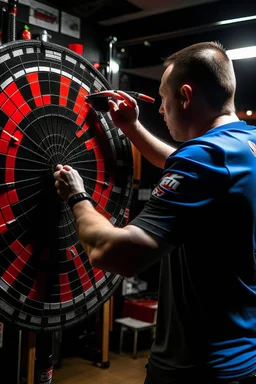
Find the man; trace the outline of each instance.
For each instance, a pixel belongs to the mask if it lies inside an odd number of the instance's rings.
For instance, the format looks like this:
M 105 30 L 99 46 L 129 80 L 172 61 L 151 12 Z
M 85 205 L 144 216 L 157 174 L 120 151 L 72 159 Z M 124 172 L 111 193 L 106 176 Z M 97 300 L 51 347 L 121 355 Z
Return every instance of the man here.
M 174 140 L 182 142 L 177 150 L 159 140 L 148 132 L 138 121 L 138 108 L 135 100 L 123 92 L 113 92 L 113 98 L 124 98 L 117 104 L 110 99 L 110 111 L 114 124 L 121 129 L 148 160 L 163 169 L 163 176 L 141 213 L 124 228 L 116 228 L 105 218 L 98 213 L 85 195 L 85 200 L 76 194 L 84 191 L 83 182 L 76 170 L 68 166 L 57 165 L 55 175 L 57 191 L 72 207 L 76 222 L 78 236 L 93 266 L 126 276 L 133 276 L 146 268 L 161 257 L 161 265 L 157 327 L 155 341 L 152 345 L 145 384 L 202 383 L 231 383 L 255 381 L 253 374 L 256 370 L 256 267 L 255 262 L 256 222 L 256 129 L 239 120 L 235 112 L 234 102 L 236 82 L 233 66 L 221 45 L 213 42 L 205 42 L 190 46 L 170 56 L 166 61 L 159 91 L 162 100 L 160 111 Z

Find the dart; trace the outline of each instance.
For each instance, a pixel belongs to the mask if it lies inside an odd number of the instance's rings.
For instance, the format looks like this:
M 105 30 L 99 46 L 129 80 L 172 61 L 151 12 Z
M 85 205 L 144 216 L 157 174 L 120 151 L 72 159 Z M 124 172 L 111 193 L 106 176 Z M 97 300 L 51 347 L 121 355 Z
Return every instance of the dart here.
M 114 92 L 116 93 L 115 98 L 119 100 L 123 100 L 123 97 L 117 93 L 116 92 L 118 91 L 114 90 L 105 90 L 107 91 L 103 91 L 90 94 L 86 96 L 86 98 L 89 102 L 94 99 L 99 99 L 108 97 L 112 97 L 112 93 L 111 95 L 110 92 Z M 149 96 L 138 92 L 132 91 L 123 91 L 126 93 L 131 96 L 135 98 L 146 102 L 153 103 L 155 102 L 155 99 Z
M 3 132 L 13 139 L 13 140 L 17 142 L 18 140 L 19 142 L 18 138 L 17 138 L 9 133 L 5 130 L 3 130 Z
M 118 100 L 125 100 L 122 96 L 118 94 L 116 90 L 107 90 L 99 92 L 88 94 L 86 97 L 87 102 L 91 104 L 94 109 L 100 112 L 108 112 L 109 108 L 108 101 L 110 97 L 113 97 L 113 92 L 115 92 L 115 98 Z M 141 100 L 145 102 L 154 103 L 155 99 L 147 95 L 140 93 L 132 91 L 123 91 L 125 92 L 129 95 L 137 99 Z

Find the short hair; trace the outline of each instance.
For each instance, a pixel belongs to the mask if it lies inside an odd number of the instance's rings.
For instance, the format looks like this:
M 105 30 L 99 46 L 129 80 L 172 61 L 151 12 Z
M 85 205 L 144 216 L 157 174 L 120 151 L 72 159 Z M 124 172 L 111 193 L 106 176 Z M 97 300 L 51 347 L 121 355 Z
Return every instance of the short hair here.
M 176 52 L 165 59 L 164 63 L 164 67 L 167 67 L 172 64 L 174 65 L 168 82 L 171 86 L 177 89 L 187 82 L 192 82 L 199 86 L 204 94 L 205 99 L 211 107 L 223 113 L 228 113 L 234 110 L 234 102 L 236 87 L 236 78 L 232 62 L 229 58 L 225 50 L 221 44 L 217 42 L 203 42 L 191 45 L 181 50 Z

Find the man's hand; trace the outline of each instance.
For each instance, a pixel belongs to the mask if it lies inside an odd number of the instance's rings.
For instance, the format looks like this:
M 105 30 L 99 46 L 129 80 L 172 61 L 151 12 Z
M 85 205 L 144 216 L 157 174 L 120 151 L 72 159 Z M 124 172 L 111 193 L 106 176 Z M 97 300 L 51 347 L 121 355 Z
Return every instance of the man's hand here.
M 139 109 L 136 100 L 124 92 L 122 91 L 117 91 L 113 92 L 109 91 L 109 96 L 118 100 L 118 102 L 114 102 L 112 99 L 108 101 L 110 107 L 110 111 L 111 117 L 115 126 L 121 129 L 125 135 L 129 137 L 129 134 L 132 133 L 131 130 L 136 129 L 136 125 L 138 122 L 139 113 Z M 122 96 L 123 100 L 120 100 L 120 95 Z M 119 97 L 116 97 L 118 93 Z
M 81 177 L 77 171 L 71 167 L 67 165 L 61 166 L 63 165 L 59 164 L 56 167 L 55 174 L 54 172 L 55 185 L 58 194 L 66 201 L 73 195 L 81 192 L 85 192 L 83 181 Z

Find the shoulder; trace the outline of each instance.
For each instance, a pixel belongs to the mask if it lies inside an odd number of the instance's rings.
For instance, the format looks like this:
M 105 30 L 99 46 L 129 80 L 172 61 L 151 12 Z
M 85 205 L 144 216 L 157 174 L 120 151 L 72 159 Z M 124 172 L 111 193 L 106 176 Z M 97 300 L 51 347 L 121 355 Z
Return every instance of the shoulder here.
M 172 157 L 177 159 L 190 160 L 191 162 L 196 161 L 207 163 L 212 163 L 220 165 L 225 165 L 230 156 L 241 154 L 243 150 L 247 151 L 249 148 L 249 144 L 250 140 L 254 142 L 256 141 L 256 130 L 255 126 L 249 126 L 243 121 L 236 121 L 231 123 L 225 124 L 211 129 L 203 135 L 197 138 L 192 139 L 180 145 L 178 149 L 170 156 L 168 160 L 173 161 Z
M 225 149 L 220 145 L 222 144 L 210 140 L 206 138 L 202 137 L 202 138 L 193 139 L 183 144 L 178 148 L 176 152 L 171 155 L 168 159 L 166 163 L 166 167 L 172 166 L 172 164 L 178 161 L 183 164 L 188 166 L 192 166 L 196 167 L 201 165 L 210 166 L 218 165 L 219 166 L 225 166 L 225 162 L 226 154 Z

